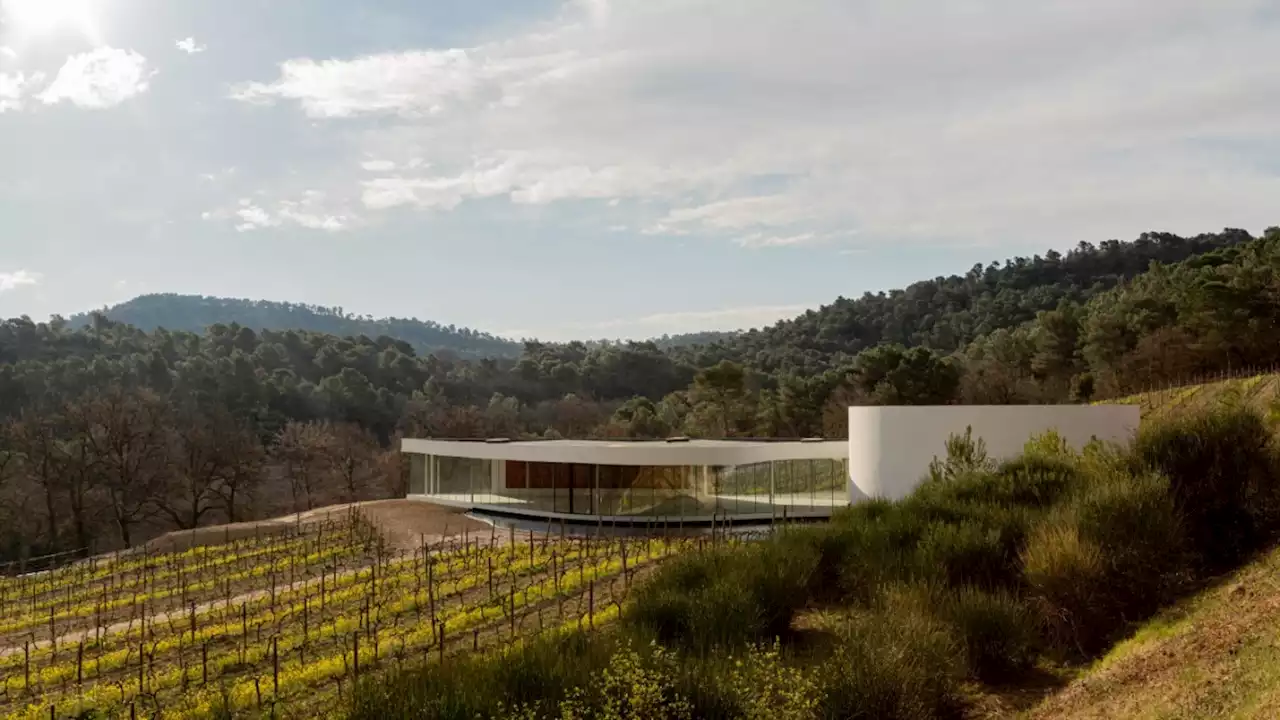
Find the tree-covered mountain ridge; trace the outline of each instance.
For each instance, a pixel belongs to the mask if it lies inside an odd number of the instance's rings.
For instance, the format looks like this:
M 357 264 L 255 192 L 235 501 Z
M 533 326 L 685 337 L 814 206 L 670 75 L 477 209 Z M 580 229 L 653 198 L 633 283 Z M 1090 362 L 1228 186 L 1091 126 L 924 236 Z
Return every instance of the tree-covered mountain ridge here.
M 344 337 L 387 337 L 408 343 L 420 354 L 453 353 L 462 358 L 515 358 L 523 349 L 520 341 L 480 330 L 416 318 L 380 317 L 350 313 L 343 308 L 288 302 L 169 293 L 143 294 L 125 302 L 72 316 L 68 321 L 74 328 L 90 326 L 94 313 L 113 321 L 149 331 L 160 329 L 201 333 L 216 325 L 248 327 L 254 330 L 290 330 L 316 332 Z M 722 341 L 736 336 L 739 331 L 705 331 L 656 337 L 651 340 L 664 349 Z M 609 341 L 597 340 L 586 344 L 599 345 Z
M 422 354 L 444 351 L 451 351 L 462 357 L 511 357 L 520 354 L 520 342 L 473 329 L 415 318 L 376 318 L 347 312 L 344 308 L 285 302 L 164 293 L 143 295 L 122 303 L 92 312 L 80 313 L 68 319 L 73 327 L 89 326 L 95 312 L 113 321 L 150 331 L 161 329 L 201 333 L 216 325 L 236 325 L 257 330 L 289 330 L 315 332 L 345 337 L 388 337 L 407 342 Z
M 1044 254 L 976 265 L 965 274 L 919 281 L 902 289 L 844 297 L 772 326 L 741 331 L 710 331 L 668 335 L 649 340 L 658 350 L 694 367 L 708 367 L 726 359 L 769 372 L 784 370 L 820 370 L 856 356 L 862 350 L 885 342 L 952 352 L 999 328 L 1013 328 L 1062 303 L 1080 303 L 1146 271 L 1152 263 L 1170 264 L 1254 239 L 1246 230 L 1226 229 L 1221 233 L 1182 237 L 1169 233 L 1146 233 L 1131 243 L 1111 239 L 1096 246 L 1084 241 L 1065 254 L 1052 250 Z M 452 353 L 463 359 L 518 358 L 524 348 L 521 342 L 479 330 L 415 318 L 379 317 L 349 313 L 343 308 L 295 303 L 166 293 L 145 295 L 101 310 L 77 314 L 68 320 L 73 327 L 89 326 L 93 314 L 146 331 L 161 329 L 201 333 L 216 325 L 233 325 L 257 330 L 318 332 L 343 337 L 385 337 L 408 343 L 419 354 Z M 585 340 L 579 344 L 591 348 L 624 341 Z M 530 341 L 538 348 L 577 345 Z

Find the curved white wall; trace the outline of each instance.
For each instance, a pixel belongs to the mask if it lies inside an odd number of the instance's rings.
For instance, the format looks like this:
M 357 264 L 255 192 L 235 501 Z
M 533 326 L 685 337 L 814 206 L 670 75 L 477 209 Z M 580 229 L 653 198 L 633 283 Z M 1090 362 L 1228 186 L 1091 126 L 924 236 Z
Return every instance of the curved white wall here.
M 1127 405 L 1057 405 L 1053 406 L 1001 406 L 849 407 L 849 444 L 850 498 L 881 497 L 894 500 L 903 498 L 921 483 L 934 457 L 945 457 L 945 443 L 952 434 L 964 434 L 966 427 L 972 427 L 973 436 L 984 440 L 989 455 L 997 460 L 1019 455 L 1028 439 L 1054 429 L 1073 447 L 1080 448 L 1094 438 L 1106 441 L 1128 441 L 1139 426 L 1140 408 Z

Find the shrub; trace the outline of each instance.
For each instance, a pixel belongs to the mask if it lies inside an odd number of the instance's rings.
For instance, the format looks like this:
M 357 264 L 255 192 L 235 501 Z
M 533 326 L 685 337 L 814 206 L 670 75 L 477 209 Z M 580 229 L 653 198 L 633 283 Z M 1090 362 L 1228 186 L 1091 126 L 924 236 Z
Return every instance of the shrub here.
M 781 537 L 742 547 L 721 549 L 673 559 L 657 571 L 636 593 L 633 613 L 628 616 L 632 626 L 646 633 L 651 633 L 665 644 L 703 652 L 768 641 L 788 633 L 795 612 L 809 601 L 810 578 L 819 567 L 818 549 L 802 539 L 810 535 L 804 531 L 794 531 Z
M 962 710 L 959 688 L 965 672 L 962 646 L 947 627 L 916 604 L 909 602 L 898 603 L 896 599 L 909 599 L 909 593 L 898 597 L 897 591 L 889 590 L 885 607 L 857 613 L 842 622 L 835 622 L 840 642 L 831 658 L 816 667 L 821 698 L 816 717 L 834 719 L 919 720 L 960 717 Z
M 981 438 L 974 439 L 972 435 L 972 427 L 967 427 L 963 435 L 951 435 L 945 443 L 946 457 L 942 459 L 934 457 L 929 466 L 928 475 L 930 481 L 937 483 L 946 482 L 966 474 L 990 469 L 992 462 L 987 452 L 985 441 Z
M 1097 622 L 1104 604 L 1101 597 L 1105 590 L 1105 561 L 1101 548 L 1081 535 L 1079 527 L 1067 516 L 1052 522 L 1045 523 L 1034 530 L 1022 555 L 1025 578 L 1033 593 L 1032 600 L 1050 642 L 1062 653 L 1086 656 L 1095 650 L 1102 641 L 1090 630 Z M 1105 637 L 1111 635 L 1111 628 L 1097 634 Z
M 990 592 L 979 588 L 965 587 L 945 595 L 937 600 L 938 616 L 953 627 L 964 648 L 967 666 L 974 677 L 987 682 L 1001 682 L 1014 679 L 1031 667 L 1035 659 L 1039 643 L 1038 630 L 1035 617 L 1025 603 L 1007 591 Z
M 929 518 L 923 513 L 914 512 L 899 504 L 875 520 L 836 527 L 824 542 L 823 557 L 839 564 L 834 571 L 839 595 L 845 601 L 865 606 L 873 602 L 885 584 L 910 577 L 918 572 L 915 556 L 915 549 L 930 528 Z M 823 597 L 823 593 L 814 593 L 819 597 Z
M 1078 474 L 1077 462 L 1074 457 L 1036 453 L 1023 455 L 1002 463 L 993 470 L 961 474 L 945 481 L 926 481 L 906 502 L 941 507 L 965 504 L 1042 509 L 1049 507 L 1064 496 L 1077 484 Z
M 1212 572 L 1233 567 L 1272 538 L 1280 524 L 1280 483 L 1271 436 L 1261 415 L 1244 407 L 1230 406 L 1203 413 L 1172 417 L 1143 428 L 1134 446 L 1135 461 L 1140 467 L 1157 471 L 1168 477 L 1191 544 L 1199 554 L 1205 569 Z
M 748 647 L 739 653 L 705 657 L 686 662 L 677 684 L 677 690 L 688 702 L 694 717 L 700 720 L 808 720 L 813 718 L 819 699 L 819 689 L 815 681 L 815 673 L 793 658 L 784 657 L 781 644 Z
M 552 716 L 561 720 L 690 720 L 693 716 L 689 704 L 678 692 L 675 685 L 676 660 L 671 654 L 659 647 L 651 645 L 643 655 L 625 643 L 616 649 L 601 672 L 588 685 L 576 687 L 567 699 L 560 703 L 559 713 Z M 527 718 L 539 717 L 525 706 L 524 713 Z
M 1180 521 L 1169 492 L 1168 480 L 1152 472 L 1134 478 L 1118 472 L 1091 478 L 1089 487 L 1034 529 L 1022 554 L 1025 579 L 1049 638 L 1061 652 L 1087 657 L 1106 647 L 1130 622 L 1141 620 L 1167 601 L 1182 581 L 1186 570 Z
M 1017 550 L 1010 538 L 1000 526 L 972 521 L 959 523 L 933 523 L 917 546 L 913 556 L 914 576 L 921 579 L 939 578 L 950 586 L 956 587 L 969 584 L 986 588 L 1009 587 L 1015 586 L 1019 577 Z

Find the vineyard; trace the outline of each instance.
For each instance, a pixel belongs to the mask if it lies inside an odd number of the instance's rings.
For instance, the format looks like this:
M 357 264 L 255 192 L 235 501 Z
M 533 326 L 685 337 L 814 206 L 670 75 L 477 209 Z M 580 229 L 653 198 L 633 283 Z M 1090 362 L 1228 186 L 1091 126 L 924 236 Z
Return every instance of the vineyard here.
M 697 541 L 656 532 L 646 536 L 566 536 L 563 529 L 538 533 L 493 528 L 482 534 L 467 532 L 408 550 L 392 551 L 362 514 L 353 512 L 248 538 L 172 552 L 137 552 L 87 560 L 47 573 L 0 579 L 0 718 L 313 717 L 331 713 L 363 675 L 414 661 L 448 662 L 452 654 L 514 644 L 533 634 L 593 628 L 616 619 L 639 572 Z

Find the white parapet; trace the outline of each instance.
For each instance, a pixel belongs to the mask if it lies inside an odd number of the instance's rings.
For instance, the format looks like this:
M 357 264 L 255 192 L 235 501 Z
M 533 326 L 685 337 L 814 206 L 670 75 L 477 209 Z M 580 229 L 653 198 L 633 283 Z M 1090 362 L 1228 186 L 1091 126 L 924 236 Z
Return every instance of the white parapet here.
M 946 458 L 945 444 L 952 435 L 963 435 L 971 427 L 973 439 L 982 438 L 990 457 L 999 460 L 1018 455 L 1031 438 L 1054 429 L 1070 446 L 1078 449 L 1092 440 L 1125 442 L 1132 438 L 1140 423 L 1140 408 L 1128 405 L 1054 405 L 1050 406 L 909 406 L 849 408 L 849 462 L 851 498 L 880 497 L 895 500 L 905 497 L 921 483 L 935 458 Z

